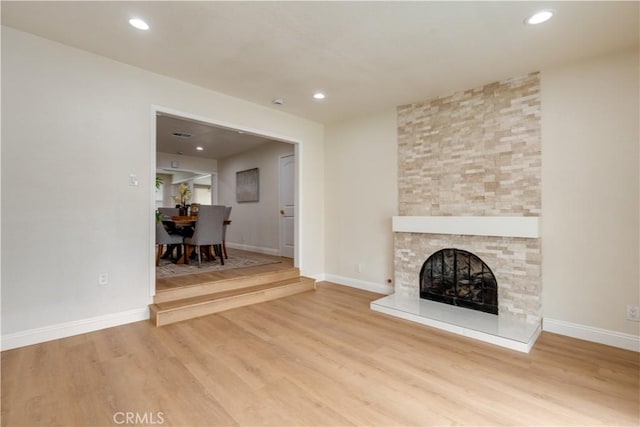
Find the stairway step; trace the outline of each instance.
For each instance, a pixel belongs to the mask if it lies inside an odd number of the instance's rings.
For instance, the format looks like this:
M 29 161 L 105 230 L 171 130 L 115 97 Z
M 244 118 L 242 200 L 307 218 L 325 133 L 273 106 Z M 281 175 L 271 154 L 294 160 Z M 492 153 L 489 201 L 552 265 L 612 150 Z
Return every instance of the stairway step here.
M 248 305 L 259 303 L 311 290 L 315 289 L 315 278 L 300 277 L 238 289 L 234 289 L 172 301 L 150 305 L 151 319 L 156 326 L 161 326 Z
M 300 275 L 299 269 L 295 267 L 291 268 L 255 274 L 249 274 L 232 278 L 212 281 L 189 286 L 185 286 L 174 289 L 169 289 L 158 291 L 154 297 L 155 304 L 212 294 L 215 292 L 222 292 L 237 289 L 241 289 L 256 286 L 299 277 Z

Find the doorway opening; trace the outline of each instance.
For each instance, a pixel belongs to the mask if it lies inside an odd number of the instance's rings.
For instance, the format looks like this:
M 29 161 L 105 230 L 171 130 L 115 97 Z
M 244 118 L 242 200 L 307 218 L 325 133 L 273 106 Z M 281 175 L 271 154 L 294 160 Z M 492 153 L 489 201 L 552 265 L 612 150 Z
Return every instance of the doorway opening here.
M 230 250 L 254 252 L 275 257 L 290 256 L 292 266 L 299 267 L 299 190 L 298 179 L 300 175 L 298 157 L 301 149 L 300 142 L 281 136 L 229 124 L 162 107 L 153 106 L 152 111 L 152 177 L 160 176 L 168 179 L 174 189 L 162 188 L 155 191 L 152 204 L 154 212 L 158 206 L 175 206 L 172 192 L 176 192 L 176 185 L 185 182 L 189 185 L 191 202 L 202 205 L 224 205 L 231 208 L 230 222 L 228 226 L 226 244 Z M 260 186 L 258 199 L 249 203 L 236 200 L 236 174 L 254 167 L 258 169 Z M 280 208 L 282 192 L 281 158 L 288 158 L 295 160 L 287 168 L 286 176 L 292 179 L 286 209 Z M 154 261 L 150 273 L 151 295 L 156 293 L 156 269 Z M 285 247 L 282 242 L 282 210 L 286 210 L 287 234 Z M 155 262 L 155 242 L 153 238 L 150 247 Z M 270 236 L 264 230 L 270 230 L 274 236 Z M 155 232 L 155 222 L 152 227 Z

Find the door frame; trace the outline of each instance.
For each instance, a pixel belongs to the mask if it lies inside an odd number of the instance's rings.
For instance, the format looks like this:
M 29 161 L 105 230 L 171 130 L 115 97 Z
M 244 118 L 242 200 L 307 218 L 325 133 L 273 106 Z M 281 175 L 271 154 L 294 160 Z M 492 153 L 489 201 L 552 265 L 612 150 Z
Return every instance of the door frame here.
M 302 158 L 303 146 L 302 141 L 286 135 L 277 134 L 273 132 L 228 122 L 178 110 L 168 107 L 152 104 L 150 111 L 150 126 L 149 179 L 149 183 L 155 183 L 156 165 L 156 119 L 158 114 L 166 115 L 200 122 L 214 126 L 243 132 L 291 144 L 294 146 L 294 155 L 296 160 L 294 190 L 295 215 L 294 222 L 294 266 L 300 268 L 303 262 L 300 258 L 301 250 L 300 228 L 302 223 L 301 211 L 300 207 L 303 201 L 299 179 L 303 168 Z M 156 292 L 155 253 L 155 186 L 152 185 L 149 194 L 149 225 L 148 229 L 149 235 L 149 286 L 150 296 L 154 296 Z

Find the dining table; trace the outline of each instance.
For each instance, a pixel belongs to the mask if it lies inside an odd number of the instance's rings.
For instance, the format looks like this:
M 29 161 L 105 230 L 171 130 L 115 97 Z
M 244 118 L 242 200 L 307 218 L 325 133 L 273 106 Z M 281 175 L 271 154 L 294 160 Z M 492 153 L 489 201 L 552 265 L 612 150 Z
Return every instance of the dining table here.
M 165 221 L 170 222 L 177 226 L 183 227 L 188 226 L 194 226 L 196 222 L 198 217 L 196 216 L 171 216 L 170 219 L 166 219 L 162 221 Z
M 188 226 L 194 226 L 198 218 L 197 216 L 171 216 L 170 219 L 163 219 L 163 222 L 169 222 L 181 227 Z M 225 220 L 223 224 L 227 225 L 231 224 L 231 220 Z

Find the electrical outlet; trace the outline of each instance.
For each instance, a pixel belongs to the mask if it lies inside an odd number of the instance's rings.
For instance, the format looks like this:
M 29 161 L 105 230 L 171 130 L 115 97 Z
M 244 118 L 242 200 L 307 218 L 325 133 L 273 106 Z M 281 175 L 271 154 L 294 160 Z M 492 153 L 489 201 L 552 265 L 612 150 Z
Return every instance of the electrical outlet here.
M 361 273 L 363 269 L 363 262 L 362 264 L 361 262 L 356 264 L 356 271 L 359 273 Z
M 626 318 L 629 320 L 636 321 L 640 321 L 640 306 L 636 306 L 628 305 L 626 307 Z
M 108 284 L 108 274 L 105 272 L 100 272 L 98 276 L 98 285 L 103 286 L 109 285 Z

